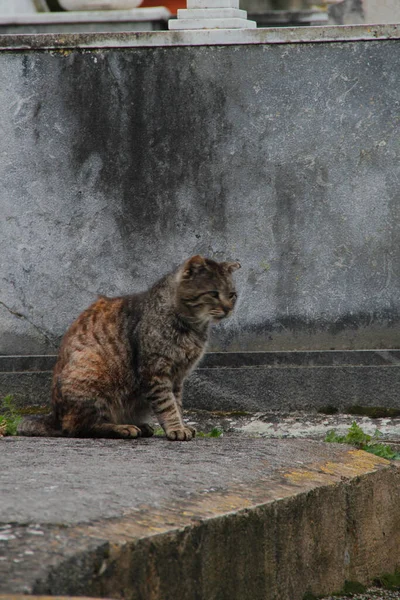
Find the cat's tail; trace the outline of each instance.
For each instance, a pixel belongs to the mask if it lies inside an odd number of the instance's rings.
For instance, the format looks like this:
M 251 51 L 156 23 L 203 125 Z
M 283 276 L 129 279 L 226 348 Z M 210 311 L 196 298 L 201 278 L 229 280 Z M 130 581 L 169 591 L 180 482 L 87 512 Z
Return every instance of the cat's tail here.
M 54 416 L 51 412 L 51 414 L 30 416 L 24 417 L 17 427 L 17 435 L 26 436 L 54 437 L 58 437 L 62 436 L 61 429 L 57 427 Z

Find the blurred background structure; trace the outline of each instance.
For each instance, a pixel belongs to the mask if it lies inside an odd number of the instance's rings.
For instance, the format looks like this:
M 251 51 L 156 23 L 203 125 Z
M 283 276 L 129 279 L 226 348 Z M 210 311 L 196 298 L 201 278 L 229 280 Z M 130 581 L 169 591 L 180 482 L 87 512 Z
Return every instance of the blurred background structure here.
M 186 0 L 12 0 L 0 0 L 0 33 L 68 32 L 77 31 L 122 31 L 167 29 L 168 17 L 176 15 L 178 8 L 186 8 Z M 258 27 L 357 24 L 400 23 L 400 0 L 240 0 L 240 8 L 248 11 L 248 18 L 256 21 Z

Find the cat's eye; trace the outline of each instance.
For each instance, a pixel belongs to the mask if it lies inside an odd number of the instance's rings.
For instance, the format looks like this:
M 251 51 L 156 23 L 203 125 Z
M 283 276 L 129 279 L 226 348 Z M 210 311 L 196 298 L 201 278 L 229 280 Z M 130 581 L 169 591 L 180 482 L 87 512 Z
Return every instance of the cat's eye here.
M 235 292 L 233 292 L 229 294 L 229 298 L 232 299 L 236 298 L 237 297 L 237 293 Z
M 209 291 L 208 294 L 209 295 L 214 298 L 219 298 L 219 292 L 217 291 Z

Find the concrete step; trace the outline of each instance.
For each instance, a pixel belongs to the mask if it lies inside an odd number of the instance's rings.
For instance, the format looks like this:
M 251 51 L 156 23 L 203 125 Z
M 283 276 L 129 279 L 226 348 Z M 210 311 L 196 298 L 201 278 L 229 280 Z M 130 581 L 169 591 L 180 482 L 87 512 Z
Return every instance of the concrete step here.
M 331 406 L 343 411 L 354 405 L 400 408 L 400 350 L 357 350 L 351 351 L 267 352 L 250 352 L 208 353 L 186 383 L 185 405 L 189 408 L 212 410 L 247 410 L 254 411 L 277 410 L 317 410 L 327 406 Z M 0 395 L 12 393 L 20 406 L 46 404 L 50 397 L 51 371 L 56 360 L 56 356 L 0 356 Z
M 132 441 L 23 438 L 0 439 L 2 469 L 0 473 L 0 594 L 18 593 L 123 598 L 130 600 L 237 600 L 301 600 L 308 590 L 318 596 L 342 589 L 345 579 L 365 583 L 397 566 L 400 540 L 400 469 L 386 460 L 348 447 L 307 440 L 271 440 L 232 435 L 214 439 L 196 439 L 189 443 L 170 443 L 164 437 Z

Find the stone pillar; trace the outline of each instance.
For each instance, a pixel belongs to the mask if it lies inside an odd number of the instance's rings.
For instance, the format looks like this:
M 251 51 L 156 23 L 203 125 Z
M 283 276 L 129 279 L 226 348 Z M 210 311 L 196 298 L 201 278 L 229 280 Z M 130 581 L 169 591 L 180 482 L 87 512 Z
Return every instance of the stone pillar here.
M 239 9 L 239 0 L 187 0 L 187 9 L 178 9 L 177 14 L 177 19 L 170 20 L 168 25 L 170 30 L 218 29 L 257 28 L 256 22 L 247 19 L 247 11 Z

